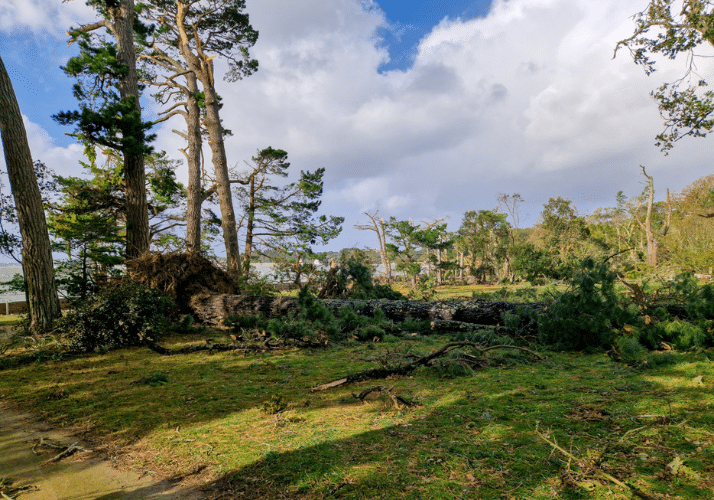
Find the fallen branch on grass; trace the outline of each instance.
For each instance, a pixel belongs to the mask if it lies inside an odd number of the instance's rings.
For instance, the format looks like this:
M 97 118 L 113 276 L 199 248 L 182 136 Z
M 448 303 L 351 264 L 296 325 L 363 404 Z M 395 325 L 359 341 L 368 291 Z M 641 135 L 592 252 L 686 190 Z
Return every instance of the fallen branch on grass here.
M 601 470 L 593 460 L 586 461 L 577 457 L 564 449 L 555 442 L 550 440 L 540 432 L 536 425 L 536 434 L 547 443 L 570 460 L 574 461 L 583 471 L 584 474 L 590 474 L 596 477 L 599 477 L 631 491 L 633 495 L 646 500 L 656 500 L 656 497 L 650 496 L 631 484 L 626 483 Z
M 387 394 L 392 401 L 396 409 L 400 409 L 403 407 L 412 407 L 418 405 L 412 401 L 407 400 L 393 393 L 393 387 L 375 386 L 364 390 L 359 394 L 352 393 L 353 397 L 363 402 L 368 395 L 374 392 L 382 392 Z
M 420 357 L 406 364 L 391 367 L 387 366 L 368 370 L 354 374 L 351 374 L 333 381 L 319 385 L 311 389 L 312 392 L 321 391 L 366 380 L 383 379 L 395 375 L 405 375 L 416 369 L 417 367 L 430 365 L 432 361 L 445 355 L 453 350 L 466 347 L 474 349 L 482 355 L 489 351 L 497 349 L 510 349 L 519 350 L 532 355 L 541 361 L 545 358 L 535 352 L 525 348 L 516 346 L 504 345 L 485 347 L 472 342 L 463 341 L 449 343 L 437 350 L 425 356 Z

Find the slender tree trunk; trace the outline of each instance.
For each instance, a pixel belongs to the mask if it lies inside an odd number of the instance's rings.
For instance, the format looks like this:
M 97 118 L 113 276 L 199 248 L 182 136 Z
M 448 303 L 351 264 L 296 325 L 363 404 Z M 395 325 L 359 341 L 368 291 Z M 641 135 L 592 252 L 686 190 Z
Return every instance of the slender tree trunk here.
M 645 167 L 641 166 L 644 175 L 648 180 L 648 201 L 646 218 L 644 223 L 637 218 L 638 222 L 645 232 L 647 251 L 646 262 L 648 266 L 656 267 L 658 263 L 658 242 L 652 229 L 652 215 L 654 199 L 653 176 L 646 174 Z
M 150 250 L 148 208 L 146 197 L 145 168 L 143 155 L 138 155 L 130 151 L 123 151 L 124 161 L 124 173 L 126 200 L 126 259 L 133 259 Z M 134 48 L 134 0 L 120 0 L 116 6 L 108 9 L 112 22 L 117 45 L 117 59 L 128 67 L 128 72 L 120 78 L 119 85 L 120 94 L 122 101 L 135 95 L 137 112 L 141 113 L 139 98 L 138 80 L 136 70 L 136 56 Z
M 243 268 L 246 273 L 249 271 L 252 257 L 253 241 L 253 234 L 255 222 L 256 200 L 256 185 L 255 172 L 250 176 L 249 183 L 249 206 L 247 212 L 246 235 L 243 256 L 244 267 Z
M 378 211 L 373 214 L 366 212 L 363 213 L 368 216 L 372 222 L 372 225 L 354 225 L 357 229 L 374 231 L 377 234 L 379 246 L 379 254 L 382 265 L 384 268 L 385 275 L 388 283 L 392 282 L 391 262 L 390 262 L 386 248 L 386 236 L 384 218 L 377 219 Z
M 375 222 L 375 227 L 377 227 L 378 238 L 380 245 L 380 255 L 387 279 L 387 283 L 391 284 L 392 280 L 392 276 L 391 263 L 388 256 L 386 248 L 386 235 L 384 219 L 381 217 L 378 227 Z
M 31 331 L 38 333 L 49 330 L 54 320 L 62 316 L 55 281 L 49 236 L 40 192 L 35 174 L 30 150 L 21 114 L 12 85 L 1 57 L 0 59 L 0 129 L 8 175 L 16 207 L 22 240 L 22 263 L 27 292 Z
M 200 122 L 200 111 L 197 98 L 199 90 L 196 75 L 190 71 L 186 76 L 186 81 L 189 92 L 187 99 L 187 131 L 188 147 L 186 155 L 187 159 L 189 176 L 187 190 L 187 208 L 186 219 L 187 225 L 186 240 L 187 250 L 191 252 L 200 252 L 201 246 L 201 206 L 203 200 L 201 190 L 201 148 L 202 144 Z
M 464 252 L 460 251 L 459 252 L 459 280 L 463 280 L 464 256 Z
M 227 260 L 227 271 L 235 280 L 241 277 L 240 255 L 235 214 L 234 210 L 222 127 L 219 112 L 219 104 L 214 84 L 212 58 L 201 53 L 201 57 L 197 56 L 192 50 L 185 24 L 186 3 L 179 0 L 177 4 L 176 19 L 176 26 L 181 40 L 179 49 L 189 68 L 201 82 L 204 92 L 206 111 L 205 123 L 209 134 L 209 141 L 215 173 L 217 190 L 222 218 L 222 227 Z M 197 45 L 201 44 L 201 40 L 194 40 Z

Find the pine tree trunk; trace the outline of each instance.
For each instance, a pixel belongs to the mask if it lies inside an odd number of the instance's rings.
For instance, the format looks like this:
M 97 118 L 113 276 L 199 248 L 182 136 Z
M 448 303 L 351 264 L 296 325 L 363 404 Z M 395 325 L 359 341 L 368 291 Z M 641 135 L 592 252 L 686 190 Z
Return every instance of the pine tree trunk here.
M 252 257 L 253 247 L 253 234 L 255 222 L 255 214 L 257 201 L 256 198 L 256 179 L 257 171 L 255 171 L 250 175 L 248 186 L 249 184 L 249 203 L 245 217 L 247 217 L 246 228 L 246 234 L 243 255 L 243 269 L 247 274 L 249 271 Z
M 206 107 L 206 126 L 210 135 L 209 143 L 211 148 L 216 180 L 217 190 L 222 218 L 222 227 L 227 260 L 227 271 L 232 277 L 237 278 L 241 276 L 240 256 L 236 221 L 230 185 L 229 174 L 222 127 L 218 111 L 219 103 L 213 87 L 208 87 L 206 82 L 202 80 L 205 93 Z
M 148 207 L 146 197 L 145 170 L 144 157 L 129 150 L 123 151 L 126 201 L 126 259 L 133 259 L 148 251 L 150 246 L 149 233 Z M 118 60 L 128 67 L 128 72 L 120 78 L 119 85 L 121 99 L 124 100 L 131 96 L 136 96 L 136 110 L 141 113 L 136 65 L 136 57 L 134 47 L 134 0 L 120 0 L 117 6 L 109 9 L 117 45 Z
M 388 319 L 396 322 L 411 318 L 417 320 L 444 321 L 486 325 L 500 325 L 503 321 L 502 317 L 504 312 L 515 313 L 518 308 L 528 308 L 542 313 L 547 307 L 542 303 L 530 303 L 524 304 L 478 300 L 457 303 L 378 300 L 352 300 L 320 299 L 335 315 L 345 306 L 352 307 L 358 315 L 373 316 L 375 309 L 380 309 Z M 297 298 L 281 296 L 276 297 L 229 295 L 219 295 L 207 292 L 194 295 L 189 300 L 189 305 L 196 316 L 206 323 L 220 325 L 231 315 L 255 315 L 260 314 L 268 318 L 286 316 L 298 310 Z
M 227 271 L 232 278 L 239 279 L 241 275 L 240 255 L 235 214 L 234 210 L 222 127 L 219 112 L 219 105 L 214 83 L 212 59 L 201 52 L 201 57 L 197 56 L 193 51 L 185 23 L 187 5 L 186 1 L 179 1 L 176 5 L 176 25 L 181 41 L 178 48 L 189 69 L 193 72 L 201 83 L 203 88 L 206 108 L 206 117 L 205 122 L 209 135 L 209 141 L 215 173 L 217 190 L 222 219 L 222 226 L 227 262 Z M 200 45 L 200 40 L 193 41 Z
M 187 225 L 186 240 L 187 252 L 200 252 L 201 246 L 201 208 L 202 204 L 201 181 L 201 148 L 202 142 L 200 124 L 200 111 L 197 99 L 198 87 L 196 75 L 192 72 L 186 74 L 187 87 L 190 92 L 187 98 L 187 135 L 188 141 L 187 158 L 189 178 L 187 188 L 187 206 L 186 219 Z
M 22 259 L 23 271 L 27 288 L 28 305 L 30 316 L 30 327 L 33 332 L 39 333 L 50 329 L 53 321 L 61 316 L 61 312 L 55 282 L 50 243 L 41 196 L 33 166 L 31 154 L 21 114 L 12 85 L 1 57 L 0 60 L 0 131 L 8 174 L 16 207 L 22 240 Z

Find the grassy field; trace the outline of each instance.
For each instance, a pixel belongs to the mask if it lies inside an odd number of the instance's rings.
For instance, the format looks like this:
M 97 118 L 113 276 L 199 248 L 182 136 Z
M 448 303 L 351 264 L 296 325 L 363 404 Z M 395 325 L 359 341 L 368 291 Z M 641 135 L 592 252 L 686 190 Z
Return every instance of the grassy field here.
M 0 394 L 4 402 L 37 412 L 50 425 L 72 426 L 106 444 L 112 455 L 148 474 L 186 474 L 206 466 L 203 473 L 220 482 L 225 498 L 460 499 L 632 498 L 631 492 L 607 479 L 606 474 L 640 489 L 652 498 L 712 498 L 714 478 L 714 351 L 664 354 L 662 365 L 634 368 L 614 363 L 604 354 L 587 355 L 546 353 L 545 362 L 505 352 L 470 376 L 454 377 L 432 368 L 420 368 L 408 377 L 371 381 L 320 392 L 310 392 L 309 388 L 379 364 L 388 353 L 428 353 L 450 340 L 446 337 L 416 337 L 396 343 L 354 344 L 317 349 L 245 353 L 241 351 L 163 356 L 142 347 L 63 359 L 44 359 L 12 368 L 8 361 L 23 348 L 6 352 L 6 366 L 0 378 Z M 392 393 L 416 404 L 397 408 L 386 393 L 373 393 L 362 403 L 352 395 L 377 385 L 392 387 Z M 173 338 L 165 344 L 177 348 L 198 339 Z M 215 332 L 213 342 L 226 341 L 222 332 Z

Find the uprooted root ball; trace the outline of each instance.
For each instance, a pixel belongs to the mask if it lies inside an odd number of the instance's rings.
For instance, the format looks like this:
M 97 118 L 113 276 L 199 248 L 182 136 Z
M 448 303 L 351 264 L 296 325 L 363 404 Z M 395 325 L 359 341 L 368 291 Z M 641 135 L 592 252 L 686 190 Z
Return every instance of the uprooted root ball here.
M 132 282 L 138 283 L 163 292 L 174 298 L 183 312 L 190 310 L 188 305 L 191 297 L 202 292 L 212 292 L 222 294 L 237 294 L 239 290 L 237 285 L 226 272 L 220 269 L 205 257 L 197 253 L 147 253 L 140 257 L 127 262 L 127 271 Z

